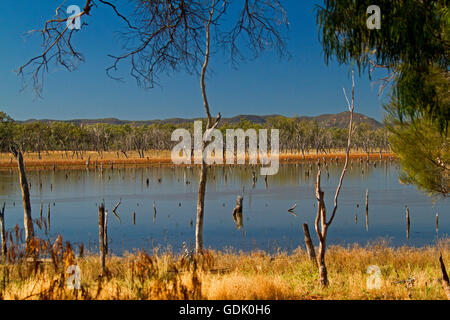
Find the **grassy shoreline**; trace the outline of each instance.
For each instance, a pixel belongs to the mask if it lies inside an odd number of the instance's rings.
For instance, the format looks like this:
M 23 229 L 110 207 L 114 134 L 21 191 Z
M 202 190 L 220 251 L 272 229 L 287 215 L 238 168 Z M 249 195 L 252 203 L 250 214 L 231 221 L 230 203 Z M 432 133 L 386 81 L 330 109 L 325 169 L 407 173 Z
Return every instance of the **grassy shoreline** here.
M 105 152 L 102 157 L 95 151 L 84 152 L 83 157 L 78 156 L 78 158 L 70 152 L 68 153 L 57 151 L 48 152 L 43 152 L 40 159 L 38 153 L 25 153 L 24 158 L 25 166 L 30 169 L 36 168 L 49 169 L 60 168 L 69 169 L 86 168 L 88 160 L 90 168 L 95 168 L 103 165 L 105 169 L 112 166 L 157 166 L 161 165 L 184 166 L 186 165 L 176 165 L 172 163 L 170 151 L 148 151 L 145 158 L 139 158 L 137 152 L 130 152 L 126 157 L 122 154 L 115 152 Z M 345 152 L 341 151 L 335 151 L 327 154 L 320 152 L 318 156 L 314 153 L 306 153 L 304 159 L 302 154 L 294 153 L 281 153 L 279 159 L 280 163 L 298 163 L 304 161 L 313 161 L 319 159 L 335 160 L 337 159 L 341 160 L 345 159 Z M 0 169 L 16 168 L 17 164 L 10 153 L 0 153 Z M 356 151 L 350 154 L 350 159 L 367 159 L 367 154 Z M 396 159 L 396 155 L 392 153 L 382 153 L 382 160 Z M 370 160 L 380 160 L 380 154 L 376 152 L 370 154 Z
M 450 239 L 440 240 L 438 245 L 419 248 L 407 247 L 392 248 L 385 241 L 365 246 L 354 245 L 346 247 L 330 246 L 326 256 L 330 282 L 330 286 L 324 289 L 318 285 L 318 273 L 304 249 L 299 248 L 290 254 L 283 252 L 271 255 L 263 251 L 254 251 L 249 253 L 224 251 L 206 251 L 205 255 L 197 258 L 168 253 L 160 254 L 156 251 L 150 254 L 143 252 L 127 254 L 122 257 L 112 256 L 108 257 L 106 265 L 108 272 L 106 277 L 98 277 L 101 269 L 98 256 L 91 254 L 79 258 L 68 246 L 51 260 L 43 263 L 24 261 L 13 264 L 2 265 L 0 269 L 0 299 L 80 299 L 123 300 L 146 299 L 169 300 L 187 299 L 226 300 L 245 300 L 249 299 L 266 300 L 352 299 L 356 300 L 389 299 L 436 300 L 445 299 L 445 293 L 442 287 L 439 254 L 442 253 L 445 262 L 449 265 L 450 253 Z M 66 288 L 67 276 L 63 273 L 69 265 L 78 265 L 81 271 L 81 290 L 71 290 Z M 378 266 L 381 271 L 381 288 L 370 290 L 367 286 L 369 276 L 366 269 L 372 265 Z

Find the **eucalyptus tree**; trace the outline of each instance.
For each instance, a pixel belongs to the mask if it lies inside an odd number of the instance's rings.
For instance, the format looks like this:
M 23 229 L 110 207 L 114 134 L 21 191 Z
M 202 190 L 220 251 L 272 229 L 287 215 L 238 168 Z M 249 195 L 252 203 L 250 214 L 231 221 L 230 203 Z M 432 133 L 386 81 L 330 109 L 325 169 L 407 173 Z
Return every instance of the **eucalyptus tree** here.
M 0 112 L 0 150 L 3 152 L 9 152 L 9 148 L 13 140 L 14 136 L 14 121 L 10 116 L 5 113 L 1 111 Z
M 400 175 L 400 179 L 403 183 L 416 185 L 421 190 L 437 198 L 446 198 L 449 192 L 450 174 L 450 137 L 441 134 L 436 126 L 434 126 L 430 120 L 424 119 L 417 120 L 413 122 L 400 122 L 396 117 L 396 109 L 392 108 L 385 121 L 391 134 L 389 140 L 392 149 L 399 157 L 402 164 Z
M 390 102 L 384 106 L 387 112 L 385 121 L 390 129 L 390 148 L 399 155 L 406 180 L 431 193 L 445 194 L 448 189 L 442 182 L 448 182 L 449 166 L 448 158 L 441 155 L 441 150 L 448 150 L 448 122 L 450 118 L 449 59 L 450 13 L 447 0 L 380 0 L 376 3 L 382 11 L 381 30 L 369 30 L 366 23 L 367 19 L 366 8 L 374 3 L 370 0 L 326 0 L 323 5 L 317 7 L 317 23 L 326 62 L 336 59 L 341 64 L 356 64 L 360 71 L 368 71 L 370 77 L 376 69 L 386 71 L 381 80 L 380 93 L 386 88 L 390 88 Z M 437 137 L 431 144 L 430 137 Z M 421 174 L 419 168 L 427 170 Z M 421 135 L 420 128 L 426 129 Z M 438 158 L 430 159 L 431 154 Z M 436 131 L 441 137 L 435 136 Z
M 380 160 L 382 159 L 383 153 L 384 151 L 388 151 L 390 149 L 389 138 L 389 132 L 387 128 L 385 127 L 381 127 L 383 128 L 379 128 L 374 131 L 374 144 L 378 149 Z
M 121 153 L 126 157 L 124 158 L 128 158 L 128 152 L 132 149 L 129 137 L 131 134 L 132 130 L 130 125 L 128 124 L 124 124 L 126 125 L 116 125 L 112 127 L 113 134 L 114 138 L 111 147 L 115 149 L 113 150 Z
M 25 132 L 21 134 L 28 138 L 28 145 L 27 149 L 30 151 L 37 152 L 38 154 L 38 158 L 41 159 L 41 152 L 49 149 L 49 140 L 51 132 L 48 123 L 36 121 L 37 122 L 28 123 L 24 125 Z
M 24 219 L 25 239 L 28 249 L 28 245 L 34 236 L 34 230 L 31 213 L 31 205 L 28 181 L 26 177 L 23 156 L 23 149 L 26 145 L 26 140 L 24 139 L 17 144 L 16 135 L 19 130 L 23 132 L 24 126 L 18 125 L 14 122 L 12 118 L 0 111 L 0 146 L 12 153 L 18 164 L 20 186 L 22 191 L 22 196 L 24 211 Z M 21 133 L 22 138 L 26 136 Z
M 301 150 L 303 159 L 305 159 L 305 152 L 309 150 L 310 146 L 310 124 L 309 122 L 305 120 L 300 120 L 302 121 L 297 121 L 295 125 L 295 136 L 296 134 L 295 141 L 297 142 L 297 146 L 298 150 Z
M 84 8 L 76 17 L 86 19 L 95 19 L 95 12 L 102 7 L 109 7 L 112 11 L 124 24 L 125 31 L 121 33 L 124 41 L 123 52 L 112 56 L 112 66 L 106 70 L 112 78 L 124 60 L 129 62 L 131 76 L 135 78 L 138 84 L 146 88 L 152 88 L 156 85 L 161 74 L 172 73 L 183 70 L 189 73 L 199 75 L 204 110 L 207 117 L 206 130 L 217 128 L 221 118 L 220 112 L 216 119 L 212 115 L 206 88 L 206 77 L 210 68 L 210 60 L 213 54 L 220 51 L 228 53 L 234 65 L 246 58 L 256 58 L 267 49 L 275 49 L 280 56 L 285 54 L 285 39 L 283 35 L 288 25 L 286 13 L 279 0 L 247 0 L 243 1 L 221 0 L 135 0 L 127 3 L 134 7 L 133 14 L 125 14 L 113 3 L 102 0 L 86 0 Z M 29 60 L 18 69 L 18 74 L 24 77 L 25 84 L 30 82 L 38 95 L 42 92 L 42 80 L 50 64 L 61 66 L 70 71 L 75 70 L 78 63 L 84 61 L 84 57 L 75 47 L 73 40 L 78 32 L 86 29 L 87 25 L 83 23 L 80 30 L 68 27 L 77 21 L 72 17 L 66 17 L 61 5 L 56 12 L 57 16 L 45 22 L 44 27 L 38 31 L 43 41 L 43 52 Z M 203 230 L 204 208 L 207 174 L 207 166 L 203 158 L 201 166 L 197 205 L 196 240 L 196 251 L 201 252 L 203 248 Z M 208 142 L 202 141 L 202 152 L 206 147 Z M 25 77 L 31 75 L 30 80 Z
M 316 17 L 326 64 L 333 59 L 342 64 L 355 64 L 360 71 L 368 71 L 371 76 L 376 69 L 387 71 L 381 80 L 380 90 L 390 86 L 392 90 L 392 99 L 396 101 L 396 115 L 399 121 L 425 117 L 442 132 L 447 132 L 450 110 L 442 95 L 438 95 L 440 88 L 434 77 L 441 76 L 446 79 L 448 93 L 449 38 L 450 16 L 447 0 L 379 0 L 375 3 L 371 0 L 326 0 L 316 7 Z M 381 9 L 381 29 L 371 31 L 367 26 L 367 8 L 375 4 Z
M 311 138 L 310 140 L 311 144 L 311 148 L 315 150 L 316 154 L 316 156 L 318 156 L 320 151 L 323 150 L 325 129 L 319 126 L 317 122 L 316 121 L 312 121 L 311 126 L 311 132 L 310 130 Z
M 368 162 L 370 159 L 370 153 L 374 147 L 375 145 L 375 131 L 372 126 L 366 123 L 361 123 L 356 129 L 355 135 L 356 134 L 355 138 L 357 146 L 363 150 L 366 153 Z
M 148 128 L 145 126 L 136 126 L 132 127 L 132 136 L 131 134 L 132 143 L 139 156 L 141 159 L 145 158 L 145 151 L 148 149 L 149 145 L 149 135 Z

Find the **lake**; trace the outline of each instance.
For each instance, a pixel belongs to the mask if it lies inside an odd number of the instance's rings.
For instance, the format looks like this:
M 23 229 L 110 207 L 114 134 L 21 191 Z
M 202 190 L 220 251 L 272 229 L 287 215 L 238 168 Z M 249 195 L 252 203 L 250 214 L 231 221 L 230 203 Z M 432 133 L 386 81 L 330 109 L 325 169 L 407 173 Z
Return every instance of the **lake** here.
M 118 168 L 101 170 L 66 170 L 46 171 L 30 170 L 27 177 L 31 185 L 32 219 L 39 219 L 41 203 L 45 219 L 50 203 L 51 217 L 49 238 L 54 240 L 58 234 L 73 244 L 83 243 L 88 249 L 95 250 L 98 240 L 98 206 L 103 200 L 109 213 L 109 245 L 113 253 L 119 254 L 136 249 L 145 249 L 150 251 L 155 247 L 180 251 L 184 241 L 189 247 L 194 248 L 196 205 L 199 171 L 197 167 Z M 274 252 L 279 249 L 290 251 L 303 244 L 302 223 L 308 222 L 313 240 L 317 243 L 314 228 L 316 205 L 314 190 L 316 171 L 315 165 L 306 162 L 295 164 L 281 164 L 278 175 L 269 176 L 266 184 L 258 169 L 250 166 L 212 167 L 209 172 L 205 205 L 204 238 L 205 247 L 215 249 L 230 249 L 247 251 L 258 249 Z M 346 245 L 354 243 L 365 244 L 387 238 L 392 246 L 408 245 L 413 246 L 433 245 L 438 238 L 447 237 L 450 229 L 449 198 L 433 202 L 431 198 L 420 192 L 413 186 L 402 185 L 398 178 L 399 170 L 398 163 L 384 160 L 369 164 L 353 160 L 344 180 L 336 217 L 329 231 L 328 244 Z M 0 174 L 1 203 L 6 202 L 6 225 L 9 230 L 17 224 L 23 228 L 23 210 L 17 170 L 2 170 Z M 328 172 L 323 168 L 322 179 L 322 188 L 325 193 L 328 216 L 331 212 L 334 195 L 343 163 L 329 163 Z M 237 195 L 244 193 L 242 228 L 238 229 L 232 215 Z M 405 204 L 409 207 L 411 219 L 410 239 L 406 238 Z M 366 188 L 369 190 L 369 228 L 366 230 L 365 205 Z M 120 199 L 121 203 L 117 211 L 120 221 L 112 214 L 112 210 Z M 435 212 L 439 212 L 439 233 L 435 227 Z M 35 226 L 38 235 L 46 238 L 44 231 Z M 253 187 L 252 170 L 256 171 L 257 181 Z M 158 212 L 154 220 L 153 202 Z M 293 214 L 287 210 L 297 204 Z

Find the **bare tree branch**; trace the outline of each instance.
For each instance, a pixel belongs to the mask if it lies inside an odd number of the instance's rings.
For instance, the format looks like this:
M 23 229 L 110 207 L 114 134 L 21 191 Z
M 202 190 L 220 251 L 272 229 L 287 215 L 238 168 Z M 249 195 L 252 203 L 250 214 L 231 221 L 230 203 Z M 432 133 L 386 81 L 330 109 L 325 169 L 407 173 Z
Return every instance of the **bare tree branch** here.
M 267 49 L 274 49 L 281 55 L 287 55 L 286 40 L 282 33 L 289 28 L 286 13 L 278 0 L 247 0 L 242 4 L 228 0 L 160 0 L 156 1 L 134 0 L 129 3 L 135 5 L 133 13 L 124 15 L 112 1 L 100 0 L 87 0 L 84 9 L 77 17 L 91 14 L 91 9 L 98 4 L 111 8 L 114 12 L 126 25 L 125 31 L 117 32 L 123 46 L 123 53 L 107 55 L 112 59 L 112 64 L 106 71 L 108 76 L 118 81 L 123 77 L 116 75 L 121 64 L 126 61 L 130 69 L 129 73 L 139 86 L 146 88 L 152 88 L 156 85 L 161 74 L 183 70 L 191 74 L 199 74 L 205 53 L 206 39 L 205 33 L 211 7 L 215 8 L 210 22 L 212 47 L 225 50 L 230 52 L 231 60 L 234 64 L 248 56 L 254 58 Z M 32 31 L 28 34 L 39 33 L 42 37 L 42 53 L 32 58 L 17 69 L 17 74 L 22 77 L 25 89 L 29 78 L 37 96 L 42 94 L 45 73 L 49 71 L 49 64 L 53 63 L 70 71 L 75 70 L 80 62 L 84 62 L 83 55 L 73 46 L 73 36 L 78 30 L 69 30 L 67 24 L 68 18 L 61 4 L 56 10 L 56 17 L 47 21 L 42 29 Z M 231 15 L 231 11 L 240 13 L 230 30 L 229 24 L 221 23 L 222 16 Z M 237 10 L 228 10 L 232 3 Z
M 351 140 L 353 128 L 353 117 L 355 97 L 355 86 L 354 73 L 352 70 L 352 99 L 350 103 L 346 93 L 345 88 L 343 89 L 347 102 L 350 113 L 350 119 L 348 133 L 348 138 L 346 150 L 346 157 L 344 167 L 341 174 L 338 186 L 335 193 L 334 202 L 334 206 L 331 218 L 327 224 L 327 226 L 331 225 L 334 219 L 337 210 L 338 204 L 338 199 L 344 177 L 348 167 L 349 158 L 349 154 L 351 147 Z

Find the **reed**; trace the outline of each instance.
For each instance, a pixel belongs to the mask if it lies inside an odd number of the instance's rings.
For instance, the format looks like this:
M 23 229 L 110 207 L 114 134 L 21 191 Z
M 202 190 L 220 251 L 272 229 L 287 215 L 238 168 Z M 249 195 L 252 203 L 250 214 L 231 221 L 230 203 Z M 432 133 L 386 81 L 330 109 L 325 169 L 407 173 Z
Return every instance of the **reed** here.
M 99 277 L 102 268 L 96 252 L 88 253 L 81 245 L 78 256 L 69 242 L 63 243 L 61 236 L 54 243 L 34 238 L 27 254 L 20 249 L 20 233 L 9 243 L 8 260 L 0 266 L 0 299 L 13 299 L 71 300 L 148 299 L 168 300 L 187 299 L 256 299 L 260 300 L 275 299 L 445 299 L 439 257 L 442 252 L 443 261 L 450 261 L 450 239 L 442 240 L 435 246 L 419 248 L 407 247 L 394 248 L 384 241 L 364 246 L 355 245 L 346 247 L 330 246 L 328 253 L 328 265 L 329 285 L 326 289 L 318 286 L 318 271 L 311 263 L 307 252 L 300 248 L 289 254 L 280 250 L 273 255 L 263 251 L 239 252 L 233 250 L 215 251 L 204 251 L 203 255 L 197 256 L 191 252 L 178 253 L 157 251 L 129 253 L 119 256 L 110 255 L 107 261 L 108 277 Z M 371 265 L 377 265 L 381 271 L 381 288 L 370 290 L 367 286 L 367 268 Z M 81 286 L 79 290 L 68 289 L 67 285 L 70 275 L 65 272 L 72 265 L 77 265 L 81 271 Z

